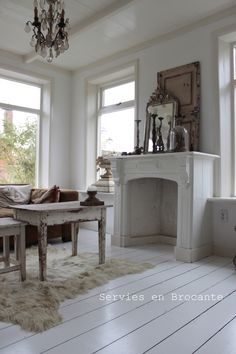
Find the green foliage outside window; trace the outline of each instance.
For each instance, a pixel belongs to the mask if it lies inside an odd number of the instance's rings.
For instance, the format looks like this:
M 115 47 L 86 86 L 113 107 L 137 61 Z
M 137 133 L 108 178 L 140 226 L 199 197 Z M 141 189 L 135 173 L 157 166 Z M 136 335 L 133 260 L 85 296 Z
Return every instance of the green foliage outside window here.
M 0 183 L 27 183 L 35 185 L 35 173 L 36 151 L 37 122 L 30 122 L 27 120 L 23 127 L 16 127 L 11 123 L 4 120 L 4 128 L 2 133 L 0 133 L 0 160 L 1 164 L 0 179 Z

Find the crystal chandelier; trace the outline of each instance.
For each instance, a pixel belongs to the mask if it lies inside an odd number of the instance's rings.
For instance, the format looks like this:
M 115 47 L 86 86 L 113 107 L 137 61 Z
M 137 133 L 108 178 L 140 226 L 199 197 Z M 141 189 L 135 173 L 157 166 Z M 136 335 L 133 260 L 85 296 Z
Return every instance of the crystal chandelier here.
M 69 20 L 68 18 L 65 19 L 64 0 L 34 0 L 34 18 L 33 22 L 28 20 L 25 26 L 25 32 L 29 33 L 32 28 L 33 34 L 31 38 L 30 45 L 35 48 L 36 53 L 45 58 L 47 57 L 47 60 L 50 64 L 53 60 L 53 58 L 58 56 L 69 48 L 68 38 Z

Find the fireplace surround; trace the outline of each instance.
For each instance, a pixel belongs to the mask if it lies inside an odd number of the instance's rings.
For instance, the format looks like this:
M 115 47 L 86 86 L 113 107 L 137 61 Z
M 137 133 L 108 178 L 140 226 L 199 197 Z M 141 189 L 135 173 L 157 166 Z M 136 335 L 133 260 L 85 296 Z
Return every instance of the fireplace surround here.
M 207 203 L 207 199 L 213 196 L 213 170 L 214 160 L 218 156 L 197 152 L 181 152 L 177 153 L 152 154 L 125 156 L 111 158 L 111 166 L 115 183 L 114 220 L 114 231 L 112 237 L 112 244 L 124 247 L 133 245 L 160 242 L 176 244 L 175 251 L 176 259 L 187 262 L 192 262 L 212 254 L 212 240 L 209 225 L 209 213 Z

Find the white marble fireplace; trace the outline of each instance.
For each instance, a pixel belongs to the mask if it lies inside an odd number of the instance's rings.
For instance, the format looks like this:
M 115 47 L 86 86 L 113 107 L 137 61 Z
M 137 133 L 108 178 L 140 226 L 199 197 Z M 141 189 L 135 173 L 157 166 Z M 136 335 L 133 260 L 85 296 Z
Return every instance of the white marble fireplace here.
M 212 241 L 209 226 L 209 218 L 206 198 L 213 197 L 213 167 L 214 159 L 218 156 L 196 152 L 183 152 L 179 153 L 151 154 L 143 155 L 124 156 L 110 159 L 115 183 L 114 224 L 114 232 L 112 236 L 112 244 L 124 247 L 132 245 L 159 242 L 166 242 L 176 245 L 175 250 L 176 259 L 188 262 L 193 262 L 212 253 Z

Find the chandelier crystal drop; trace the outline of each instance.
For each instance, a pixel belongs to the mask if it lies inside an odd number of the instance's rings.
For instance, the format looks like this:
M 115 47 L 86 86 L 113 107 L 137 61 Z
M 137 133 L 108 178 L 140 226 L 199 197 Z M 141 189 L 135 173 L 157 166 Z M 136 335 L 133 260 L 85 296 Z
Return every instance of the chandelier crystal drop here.
M 25 32 L 29 33 L 32 29 L 33 33 L 30 41 L 30 45 L 35 49 L 36 53 L 44 58 L 50 63 L 52 62 L 54 58 L 65 52 L 69 47 L 68 37 L 69 21 L 68 17 L 65 20 L 65 6 L 63 0 L 34 0 L 33 4 L 34 6 L 34 21 L 27 21 L 25 27 Z

